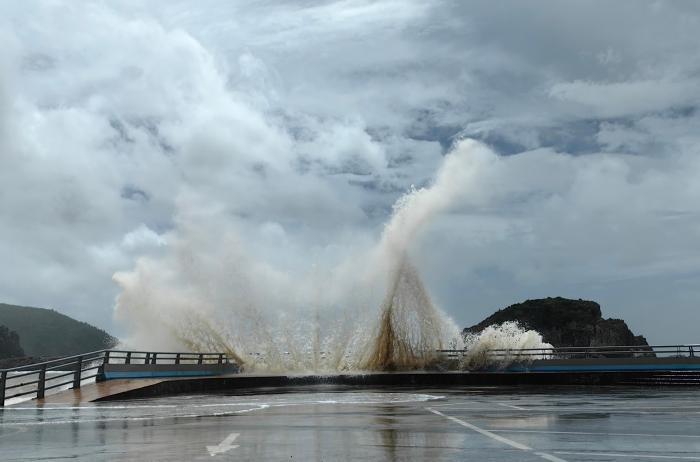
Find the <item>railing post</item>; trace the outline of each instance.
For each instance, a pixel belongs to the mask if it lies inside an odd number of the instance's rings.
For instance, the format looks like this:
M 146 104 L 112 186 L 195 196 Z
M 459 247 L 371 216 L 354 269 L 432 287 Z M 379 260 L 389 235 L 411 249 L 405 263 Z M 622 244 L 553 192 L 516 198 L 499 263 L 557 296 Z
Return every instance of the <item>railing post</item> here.
M 218 360 L 218 364 L 222 364 L 223 362 L 223 356 L 224 356 L 223 354 L 219 354 Z
M 152 364 L 156 364 L 157 362 L 157 353 L 153 353 L 152 358 Z
M 45 395 L 45 387 L 46 369 L 46 365 L 42 365 L 41 369 L 40 369 L 37 387 L 37 399 L 43 399 Z
M 150 364 L 150 357 L 151 357 L 150 353 L 147 352 L 146 354 L 146 358 L 145 359 L 144 364 Z
M 2 371 L 0 374 L 0 408 L 4 407 L 5 395 L 5 391 L 7 376 L 7 371 Z
M 109 364 L 110 358 L 110 350 L 106 350 L 105 352 L 104 359 L 103 363 L 105 364 Z
M 75 365 L 76 369 L 74 375 L 73 384 L 72 388 L 75 389 L 79 389 L 81 385 L 82 362 L 82 356 L 77 357 L 77 364 Z
M 203 364 L 203 354 L 201 353 L 199 353 L 198 358 L 198 364 Z
M 129 351 L 126 353 L 125 364 L 130 364 L 131 362 L 131 351 Z
M 180 364 L 181 356 L 181 354 L 179 353 L 176 354 L 175 362 L 176 366 L 178 364 Z
M 694 357 L 695 356 L 694 353 L 694 348 L 691 344 L 689 347 L 689 351 L 690 357 Z

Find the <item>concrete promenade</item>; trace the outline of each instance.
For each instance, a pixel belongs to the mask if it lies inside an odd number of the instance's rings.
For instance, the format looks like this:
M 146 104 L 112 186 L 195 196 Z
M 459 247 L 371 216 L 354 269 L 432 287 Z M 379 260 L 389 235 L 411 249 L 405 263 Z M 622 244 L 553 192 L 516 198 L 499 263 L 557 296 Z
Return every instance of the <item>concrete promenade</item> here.
M 545 461 L 555 462 L 594 461 L 700 461 L 700 404 L 697 399 L 697 389 L 645 387 L 522 387 L 394 388 L 381 387 L 358 390 L 349 386 L 318 385 L 309 387 L 289 387 L 285 393 L 268 389 L 249 389 L 226 394 L 185 395 L 114 402 L 101 402 L 76 405 L 29 402 L 0 410 L 0 446 L 3 461 L 51 460 L 105 461 L 160 460 L 321 461 L 365 460 L 376 461 Z

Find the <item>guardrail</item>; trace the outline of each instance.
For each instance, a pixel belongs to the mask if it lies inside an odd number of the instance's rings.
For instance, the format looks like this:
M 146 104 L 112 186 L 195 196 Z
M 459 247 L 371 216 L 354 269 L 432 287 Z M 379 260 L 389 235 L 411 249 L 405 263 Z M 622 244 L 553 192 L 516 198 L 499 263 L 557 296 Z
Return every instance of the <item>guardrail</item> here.
M 98 382 L 100 378 L 100 371 L 104 364 L 230 364 L 229 358 L 223 353 L 154 352 L 115 350 L 100 350 L 28 365 L 0 370 L 0 407 L 4 407 L 6 401 L 15 398 L 31 396 L 39 399 L 44 398 L 47 391 L 58 388 L 68 386 L 67 389 L 79 389 L 84 381 L 95 379 Z
M 176 352 L 149 352 L 137 351 L 115 350 L 105 350 L 105 358 L 104 363 L 109 364 L 227 364 L 231 362 L 225 353 L 198 353 Z
M 659 358 L 668 357 L 700 357 L 700 344 L 688 344 L 686 345 L 670 345 L 632 346 L 628 345 L 618 346 L 584 347 L 564 347 L 512 349 L 489 349 L 477 351 L 471 350 L 438 350 L 439 354 L 449 359 L 460 359 L 475 354 L 482 355 L 495 360 L 504 359 L 515 360 L 554 359 L 572 359 L 628 357 L 655 357 Z

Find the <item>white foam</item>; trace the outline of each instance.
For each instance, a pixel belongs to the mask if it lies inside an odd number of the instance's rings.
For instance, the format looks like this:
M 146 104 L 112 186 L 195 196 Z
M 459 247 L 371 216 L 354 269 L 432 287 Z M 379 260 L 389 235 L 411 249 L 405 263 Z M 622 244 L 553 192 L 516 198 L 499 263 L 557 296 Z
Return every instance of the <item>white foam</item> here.
M 476 369 L 493 367 L 502 368 L 516 361 L 530 361 L 536 359 L 545 358 L 544 354 L 525 357 L 517 354 L 518 350 L 531 349 L 552 348 L 552 345 L 544 342 L 541 334 L 533 330 L 524 329 L 516 322 L 511 321 L 489 326 L 478 334 L 468 334 L 464 339 L 466 354 L 463 359 L 461 366 L 466 369 Z M 510 350 L 510 353 L 505 352 L 496 357 L 488 352 L 495 349 Z

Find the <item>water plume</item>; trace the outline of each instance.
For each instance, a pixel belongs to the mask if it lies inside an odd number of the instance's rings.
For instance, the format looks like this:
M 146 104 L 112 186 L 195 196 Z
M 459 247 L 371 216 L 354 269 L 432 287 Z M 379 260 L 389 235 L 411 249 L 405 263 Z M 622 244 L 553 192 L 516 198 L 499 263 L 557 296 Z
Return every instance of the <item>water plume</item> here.
M 186 196 L 179 204 L 176 228 L 168 238 L 167 252 L 161 257 L 141 258 L 133 271 L 115 274 L 114 279 L 122 288 L 116 307 L 117 318 L 128 323 L 131 335 L 127 342 L 134 347 L 175 348 L 224 351 L 249 370 L 329 372 L 343 370 L 396 370 L 428 367 L 438 359 L 436 349 L 461 348 L 461 337 L 455 323 L 434 304 L 411 259 L 411 249 L 426 224 L 460 200 L 468 189 L 475 171 L 474 163 L 488 162 L 495 155 L 482 145 L 467 139 L 447 155 L 432 184 L 424 188 L 413 188 L 398 200 L 378 242 L 369 249 L 357 249 L 333 267 L 311 272 L 284 270 L 249 253 L 250 246 L 242 242 L 235 222 L 211 205 Z
M 452 333 L 452 339 L 456 339 L 454 326 L 433 304 L 420 278 L 416 268 L 404 257 L 401 261 L 390 285 L 380 311 L 380 317 L 367 354 L 362 363 L 363 369 L 372 370 L 400 370 L 425 368 L 438 360 L 437 351 L 447 347 L 445 343 L 447 337 Z
M 392 217 L 385 227 L 379 246 L 389 276 L 386 294 L 383 301 L 369 352 L 361 363 L 366 369 L 379 370 L 423 368 L 438 360 L 436 351 L 448 347 L 455 348 L 461 345 L 459 331 L 450 318 L 434 306 L 417 270 L 411 263 L 409 257 L 410 246 L 415 240 L 425 224 L 450 207 L 464 192 L 474 171 L 474 163 L 490 159 L 492 153 L 474 141 L 464 140 L 446 157 L 432 186 L 419 189 L 412 188 L 410 192 L 399 199 L 394 206 Z

